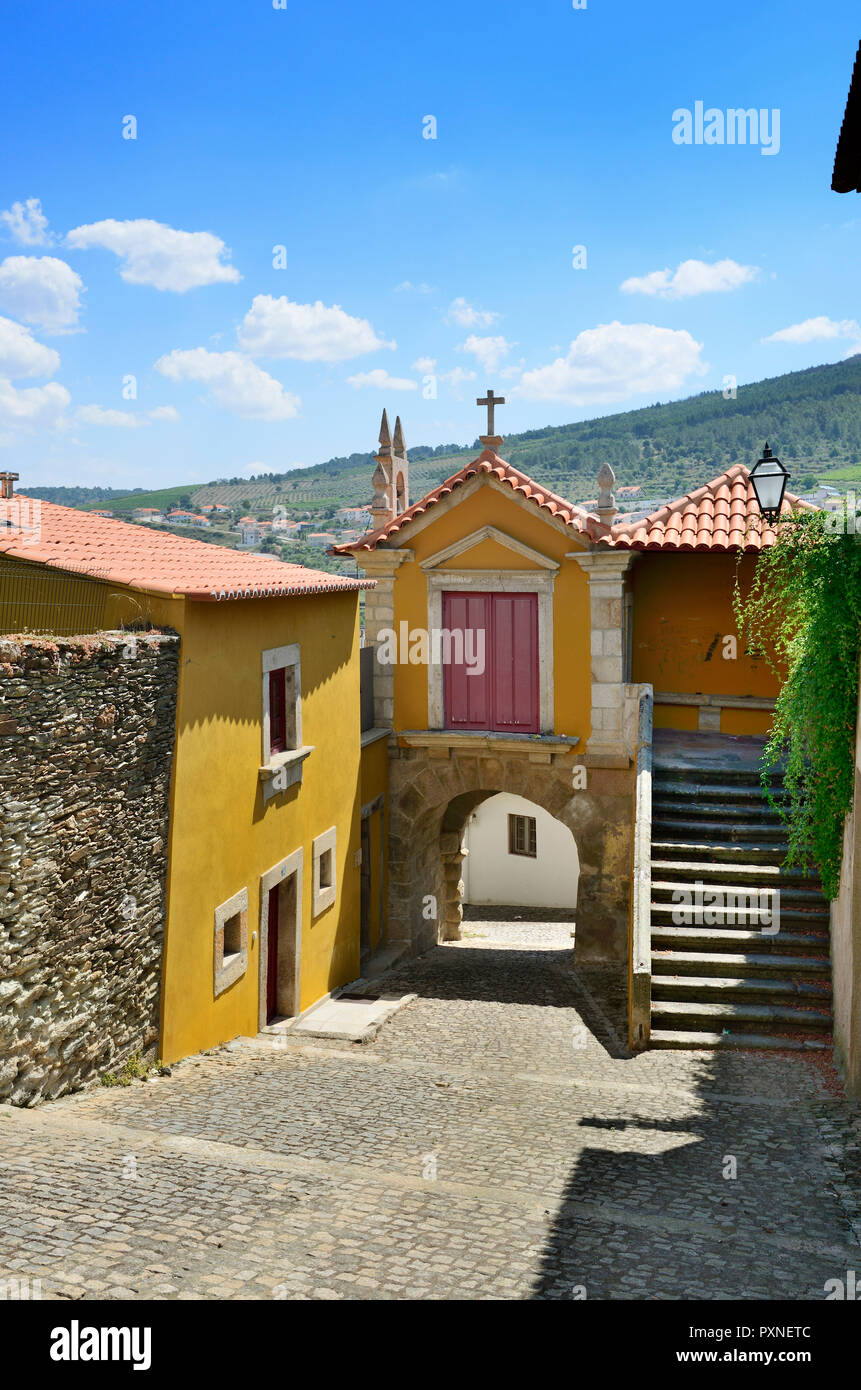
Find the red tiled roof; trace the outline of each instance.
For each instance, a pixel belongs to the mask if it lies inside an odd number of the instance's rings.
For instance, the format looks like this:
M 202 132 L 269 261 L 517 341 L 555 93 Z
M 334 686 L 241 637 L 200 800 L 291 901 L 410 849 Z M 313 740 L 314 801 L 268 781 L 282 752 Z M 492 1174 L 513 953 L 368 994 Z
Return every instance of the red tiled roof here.
M 776 529 L 761 517 L 748 471 L 743 465 L 735 465 L 699 489 L 661 507 L 642 520 L 614 525 L 610 534 L 598 543 L 619 549 L 676 551 L 723 552 L 739 549 L 753 551 L 772 545 L 776 538 Z M 789 514 L 793 509 L 816 510 L 788 492 L 784 496 L 782 514 Z
M 329 574 L 264 556 L 239 552 L 195 539 L 147 529 L 42 501 L 36 514 L 38 542 L 33 543 L 33 531 L 10 536 L 0 523 L 0 554 L 133 587 L 165 594 L 183 594 L 193 599 L 215 600 L 302 595 L 373 588 L 374 581 Z M 15 499 L 22 507 L 22 530 L 33 506 L 31 499 L 20 495 Z
M 377 531 L 366 534 L 360 541 L 332 546 L 331 554 L 350 554 L 373 549 L 473 477 L 483 473 L 502 482 L 543 510 L 561 518 L 566 524 L 601 547 L 636 550 L 701 551 L 758 550 L 775 542 L 776 531 L 760 514 L 746 467 L 736 465 L 695 491 L 661 507 L 638 522 L 619 521 L 609 528 L 586 509 L 598 503 L 594 502 L 577 507 L 547 490 L 487 449 L 480 456 Z M 817 510 L 787 491 L 784 497 L 783 514 L 787 514 L 794 509 Z
M 472 478 L 483 474 L 497 479 L 537 507 L 560 519 L 575 531 L 596 539 L 607 531 L 598 518 L 544 488 L 486 448 L 480 456 L 433 489 L 422 498 L 381 528 L 364 536 L 359 542 L 334 546 L 332 554 L 347 554 L 362 550 L 374 550 L 379 542 L 387 539 Z

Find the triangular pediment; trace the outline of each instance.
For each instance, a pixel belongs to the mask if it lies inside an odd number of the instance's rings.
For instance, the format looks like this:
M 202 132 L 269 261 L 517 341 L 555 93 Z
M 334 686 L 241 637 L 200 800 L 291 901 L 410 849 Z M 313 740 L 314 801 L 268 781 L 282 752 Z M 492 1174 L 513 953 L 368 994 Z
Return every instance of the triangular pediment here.
M 421 567 L 425 572 L 446 568 L 451 562 L 460 561 L 462 565 L 470 552 L 485 551 L 489 544 L 495 547 L 498 554 L 516 559 L 515 568 L 532 568 L 555 572 L 560 568 L 557 561 L 492 525 L 484 525 L 422 561 Z M 486 568 L 486 553 L 481 567 Z

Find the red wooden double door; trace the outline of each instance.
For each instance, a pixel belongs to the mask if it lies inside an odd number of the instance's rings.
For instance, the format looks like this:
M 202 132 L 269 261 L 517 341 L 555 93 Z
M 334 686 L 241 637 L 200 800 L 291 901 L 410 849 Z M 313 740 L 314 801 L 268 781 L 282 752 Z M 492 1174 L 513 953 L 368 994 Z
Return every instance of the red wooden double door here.
M 443 594 L 443 627 L 452 633 L 464 633 L 464 660 L 451 660 L 444 666 L 443 687 L 445 728 L 526 733 L 540 733 L 538 629 L 538 596 L 533 593 L 498 593 L 448 592 Z M 476 659 L 483 651 L 478 634 L 483 633 L 484 670 Z M 457 645 L 452 650 L 459 655 Z

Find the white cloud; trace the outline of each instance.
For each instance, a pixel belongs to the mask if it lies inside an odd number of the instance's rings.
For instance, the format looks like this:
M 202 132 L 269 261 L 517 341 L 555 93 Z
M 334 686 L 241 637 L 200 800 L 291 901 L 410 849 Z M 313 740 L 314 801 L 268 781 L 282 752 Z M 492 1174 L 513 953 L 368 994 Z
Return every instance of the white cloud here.
M 306 361 L 341 361 L 383 348 L 395 349 L 396 343 L 379 339 L 368 320 L 350 316 L 339 305 L 325 306 L 319 301 L 313 304 L 292 303 L 286 296 L 257 295 L 240 326 L 238 334 L 240 346 L 252 356 L 288 357 Z
M 59 423 L 61 416 L 70 403 L 71 397 L 65 388 L 55 383 L 50 383 L 43 387 L 17 388 L 7 379 L 0 377 L 0 424 L 10 426 L 51 426 Z
M 436 292 L 434 287 L 424 282 L 416 283 L 406 280 L 395 286 L 394 293 L 414 293 L 422 295 L 428 295 Z
M 118 220 L 108 219 L 96 223 L 83 225 L 69 232 L 66 239 L 69 246 L 78 249 L 100 247 L 110 250 L 122 259 L 121 277 L 129 283 L 149 285 L 161 290 L 183 293 L 190 289 L 216 283 L 235 283 L 241 278 L 237 269 L 221 260 L 230 254 L 223 241 L 212 233 L 182 231 L 149 219 Z
M 77 325 L 80 308 L 80 294 L 84 287 L 80 276 L 65 262 L 54 257 L 11 256 L 5 259 L 0 266 L 0 305 L 18 318 L 41 327 L 47 332 L 60 333 L 72 331 Z
M 468 352 L 476 357 L 486 371 L 494 371 L 504 356 L 505 357 L 516 344 L 508 341 L 502 335 L 484 337 L 470 335 L 463 344 L 458 345 L 458 350 Z
M 175 350 L 159 359 L 154 366 L 161 374 L 175 381 L 189 380 L 207 384 L 219 405 L 243 418 L 265 420 L 280 420 L 292 418 L 298 414 L 301 403 L 299 397 L 286 390 L 277 380 L 241 354 L 233 351 L 218 353 L 202 348 L 189 350 Z
M 699 260 L 691 259 L 682 262 L 674 272 L 669 269 L 653 271 L 642 277 L 631 277 L 621 284 L 620 289 L 627 293 L 640 293 L 670 299 L 680 299 L 707 293 L 731 291 L 756 279 L 760 272 L 758 267 L 742 265 L 731 259 L 727 258 L 710 264 Z
M 412 369 L 422 374 L 432 373 L 436 366 L 436 359 L 426 356 L 418 358 L 412 365 Z
M 447 322 L 453 322 L 463 327 L 488 326 L 499 318 L 499 314 L 494 312 L 481 310 L 473 306 L 462 296 L 454 300 L 449 307 L 446 317 Z
M 79 407 L 74 418 L 80 423 L 96 426 L 136 429 L 148 426 L 153 420 L 174 422 L 180 420 L 179 412 L 172 406 L 159 406 L 145 413 L 139 413 L 103 407 L 96 404 Z
M 702 347 L 686 330 L 672 330 L 648 324 L 623 324 L 616 321 L 583 331 L 572 341 L 567 355 L 547 365 L 524 373 L 516 394 L 532 399 L 560 401 L 572 405 L 583 406 L 612 401 L 647 393 L 664 393 L 679 389 L 690 375 L 703 375 L 708 368 L 701 358 Z
M 40 199 L 30 197 L 25 203 L 15 202 L 9 210 L 0 212 L 0 220 L 8 229 L 13 238 L 23 245 L 33 246 L 49 244 L 51 237 L 48 231 L 48 220 L 42 212 Z
M 777 331 L 760 341 L 765 342 L 784 342 L 794 344 L 804 344 L 819 340 L 829 340 L 845 338 L 861 340 L 861 328 L 856 320 L 850 319 L 835 321 L 826 316 L 821 315 Z
M 396 390 L 417 390 L 417 384 L 414 380 L 406 378 L 399 378 L 392 376 L 384 369 L 378 368 L 365 373 L 360 373 L 347 378 L 349 384 L 356 389 L 371 387 L 381 389 Z
M 460 389 L 464 383 L 476 380 L 477 375 L 475 371 L 457 367 L 447 373 L 440 374 L 439 379 L 449 386 L 456 398 L 462 399 Z
M 91 425 L 132 429 L 140 428 L 150 423 L 144 415 L 126 411 L 102 407 L 96 404 L 80 406 L 76 412 L 76 420 L 81 423 Z
M 61 364 L 58 352 L 34 339 L 29 329 L 5 317 L 0 317 L 0 374 L 12 378 L 44 376 L 51 376 Z

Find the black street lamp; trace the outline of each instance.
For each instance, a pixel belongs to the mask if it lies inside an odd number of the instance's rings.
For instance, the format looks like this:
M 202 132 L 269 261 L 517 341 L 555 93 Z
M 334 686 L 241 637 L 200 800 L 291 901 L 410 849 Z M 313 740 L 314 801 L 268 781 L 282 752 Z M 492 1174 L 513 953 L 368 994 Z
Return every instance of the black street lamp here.
M 762 455 L 749 474 L 761 515 L 768 521 L 774 523 L 779 519 L 786 485 L 790 475 L 778 458 L 774 457 L 767 441 Z

